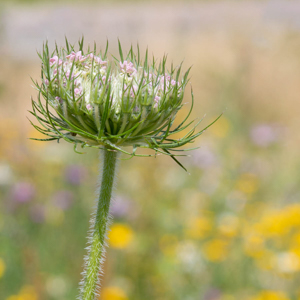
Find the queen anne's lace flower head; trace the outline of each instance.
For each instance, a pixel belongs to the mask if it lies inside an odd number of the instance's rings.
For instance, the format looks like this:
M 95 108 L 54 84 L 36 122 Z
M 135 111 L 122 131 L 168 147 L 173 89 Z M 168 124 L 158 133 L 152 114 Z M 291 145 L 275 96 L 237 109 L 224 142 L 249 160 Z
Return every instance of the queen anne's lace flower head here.
M 191 124 L 185 125 L 187 118 L 173 129 L 173 124 L 176 114 L 181 107 L 185 89 L 188 79 L 189 70 L 181 77 L 181 65 L 168 71 L 166 67 L 166 57 L 157 65 L 154 58 L 152 64 L 148 64 L 148 56 L 147 51 L 143 63 L 140 57 L 139 47 L 136 56 L 131 48 L 127 56 L 124 56 L 119 42 L 119 49 L 120 59 L 108 60 L 107 56 L 108 44 L 104 53 L 89 50 L 83 53 L 83 39 L 79 44 L 79 50 L 75 51 L 74 47 L 66 41 L 66 49 L 57 49 L 50 54 L 47 42 L 40 57 L 42 61 L 42 83 L 35 83 L 39 93 L 38 102 L 32 101 L 33 113 L 43 127 L 33 126 L 50 138 L 43 140 L 56 140 L 63 139 L 78 145 L 102 148 L 103 147 L 129 154 L 139 156 L 136 152 L 137 147 L 149 148 L 161 153 L 169 155 L 176 160 L 172 151 L 179 147 L 191 142 L 204 131 L 196 132 L 194 127 L 181 139 L 172 139 L 171 135 L 181 131 Z M 125 151 L 121 146 L 133 146 L 132 152 Z M 40 94 L 46 100 L 46 104 L 42 104 Z M 50 106 L 54 109 L 57 115 L 51 111 Z

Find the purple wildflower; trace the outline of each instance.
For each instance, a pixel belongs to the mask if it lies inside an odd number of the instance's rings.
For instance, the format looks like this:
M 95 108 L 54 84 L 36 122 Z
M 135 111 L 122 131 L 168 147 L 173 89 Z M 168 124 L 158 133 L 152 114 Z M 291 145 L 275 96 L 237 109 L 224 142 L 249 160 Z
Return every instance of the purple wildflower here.
M 65 168 L 65 178 L 67 182 L 73 185 L 80 185 L 84 179 L 86 175 L 86 170 L 83 166 L 77 165 L 71 165 Z
M 115 217 L 123 217 L 127 215 L 131 211 L 132 205 L 131 201 L 126 198 L 118 196 L 114 199 L 116 200 L 112 202 L 110 209 L 110 213 Z
M 206 292 L 204 295 L 203 299 L 206 300 L 217 300 L 221 299 L 221 293 L 218 289 L 212 288 L 207 291 Z
M 266 124 L 261 124 L 253 127 L 250 132 L 250 137 L 253 143 L 258 146 L 261 147 L 267 147 L 272 144 L 278 140 L 278 132 L 274 126 Z
M 57 191 L 53 196 L 52 200 L 54 205 L 57 207 L 61 208 L 62 210 L 66 210 L 70 208 L 72 205 L 74 201 L 74 195 L 71 191 L 65 190 L 59 190 L 61 191 Z
M 193 160 L 195 164 L 196 165 L 200 168 L 202 169 L 206 169 L 212 166 L 216 163 L 217 159 L 216 156 L 208 146 L 203 146 L 195 151 L 193 156 Z
M 31 183 L 25 182 L 20 182 L 16 184 L 15 184 L 13 188 L 12 189 L 12 197 L 16 202 L 23 203 L 28 202 L 34 198 L 36 191 L 35 187 Z

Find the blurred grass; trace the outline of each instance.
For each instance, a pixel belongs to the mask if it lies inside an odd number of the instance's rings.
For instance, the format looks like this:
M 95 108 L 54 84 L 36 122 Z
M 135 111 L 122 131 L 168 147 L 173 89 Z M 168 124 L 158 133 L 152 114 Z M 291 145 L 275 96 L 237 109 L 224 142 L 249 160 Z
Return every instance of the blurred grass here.
M 178 49 L 179 40 L 170 40 L 169 55 L 174 51 L 178 60 L 186 57 L 185 65 L 193 64 L 191 81 L 196 99 L 194 117 L 201 117 L 207 111 L 202 127 L 223 110 L 225 115 L 198 140 L 200 148 L 181 160 L 187 167 L 190 174 L 185 173 L 169 159 L 159 156 L 155 159 L 136 158 L 120 163 L 119 181 L 112 210 L 114 221 L 110 234 L 111 241 L 105 265 L 102 300 L 138 300 L 142 299 L 173 300 L 238 300 L 299 300 L 300 242 L 300 190 L 299 125 L 300 39 L 299 32 L 287 29 L 260 42 L 242 33 L 229 32 L 223 37 L 208 32 L 202 35 L 200 42 L 194 37 L 185 38 L 184 49 Z M 29 300 L 75 299 L 82 265 L 90 214 L 94 205 L 94 190 L 97 182 L 98 152 L 87 148 L 85 155 L 74 154 L 71 146 L 64 143 L 40 143 L 26 139 L 37 135 L 24 119 L 25 110 L 29 108 L 29 99 L 24 99 L 24 95 L 36 93 L 30 86 L 28 73 L 36 79 L 39 73 L 38 63 L 1 58 L 0 85 L 0 198 L 0 300 Z M 191 101 L 188 92 L 185 101 Z

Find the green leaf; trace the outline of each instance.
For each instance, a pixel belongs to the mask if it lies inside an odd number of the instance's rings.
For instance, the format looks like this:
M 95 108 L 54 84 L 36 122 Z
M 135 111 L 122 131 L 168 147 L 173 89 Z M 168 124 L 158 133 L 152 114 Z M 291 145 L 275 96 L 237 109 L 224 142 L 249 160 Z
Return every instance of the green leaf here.
M 122 64 L 124 61 L 123 54 L 121 44 L 119 39 L 118 39 L 119 53 Z
M 174 155 L 171 155 L 169 151 L 165 149 L 163 149 L 166 153 L 170 154 L 170 157 L 183 169 L 187 172 L 187 169 L 176 159 Z
M 83 34 L 81 40 L 78 41 L 79 46 L 79 50 L 83 52 L 84 37 Z
M 108 44 L 108 40 L 107 40 L 105 52 L 103 58 L 105 60 L 107 55 L 109 43 Z

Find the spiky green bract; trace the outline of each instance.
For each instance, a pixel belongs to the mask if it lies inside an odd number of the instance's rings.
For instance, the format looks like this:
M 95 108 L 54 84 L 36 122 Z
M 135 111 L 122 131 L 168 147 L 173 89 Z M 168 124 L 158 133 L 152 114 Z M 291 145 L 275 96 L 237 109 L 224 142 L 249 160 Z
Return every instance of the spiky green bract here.
M 154 57 L 149 64 L 147 50 L 143 62 L 138 47 L 137 54 L 133 54 L 132 47 L 125 58 L 120 42 L 119 46 L 119 53 L 120 59 L 114 58 L 112 62 L 107 60 L 108 44 L 104 53 L 96 51 L 96 46 L 92 51 L 89 47 L 84 54 L 82 38 L 76 53 L 75 47 L 66 40 L 66 47 L 60 49 L 56 46 L 54 51 L 50 53 L 47 42 L 43 48 L 43 52 L 39 55 L 42 61 L 41 75 L 42 83 L 34 82 L 39 92 L 37 101 L 32 100 L 32 113 L 37 119 L 40 125 L 32 124 L 37 130 L 49 137 L 41 140 L 45 141 L 58 140 L 62 139 L 75 144 L 74 150 L 79 143 L 82 147 L 110 148 L 127 154 L 131 156 L 153 156 L 135 153 L 138 147 L 153 149 L 157 153 L 168 155 L 181 165 L 176 159 L 178 151 L 187 151 L 178 148 L 194 141 L 206 128 L 197 132 L 195 128 L 199 123 L 192 125 L 194 121 L 186 122 L 193 108 L 193 104 L 187 116 L 177 127 L 173 125 L 177 112 L 181 107 L 190 69 L 181 76 L 181 65 L 168 71 L 166 65 L 166 55 L 158 65 Z M 188 126 L 192 126 L 188 133 L 180 139 L 175 139 L 171 136 L 187 129 Z M 132 152 L 125 151 L 122 146 L 132 146 Z M 45 102 L 40 99 L 44 98 Z

